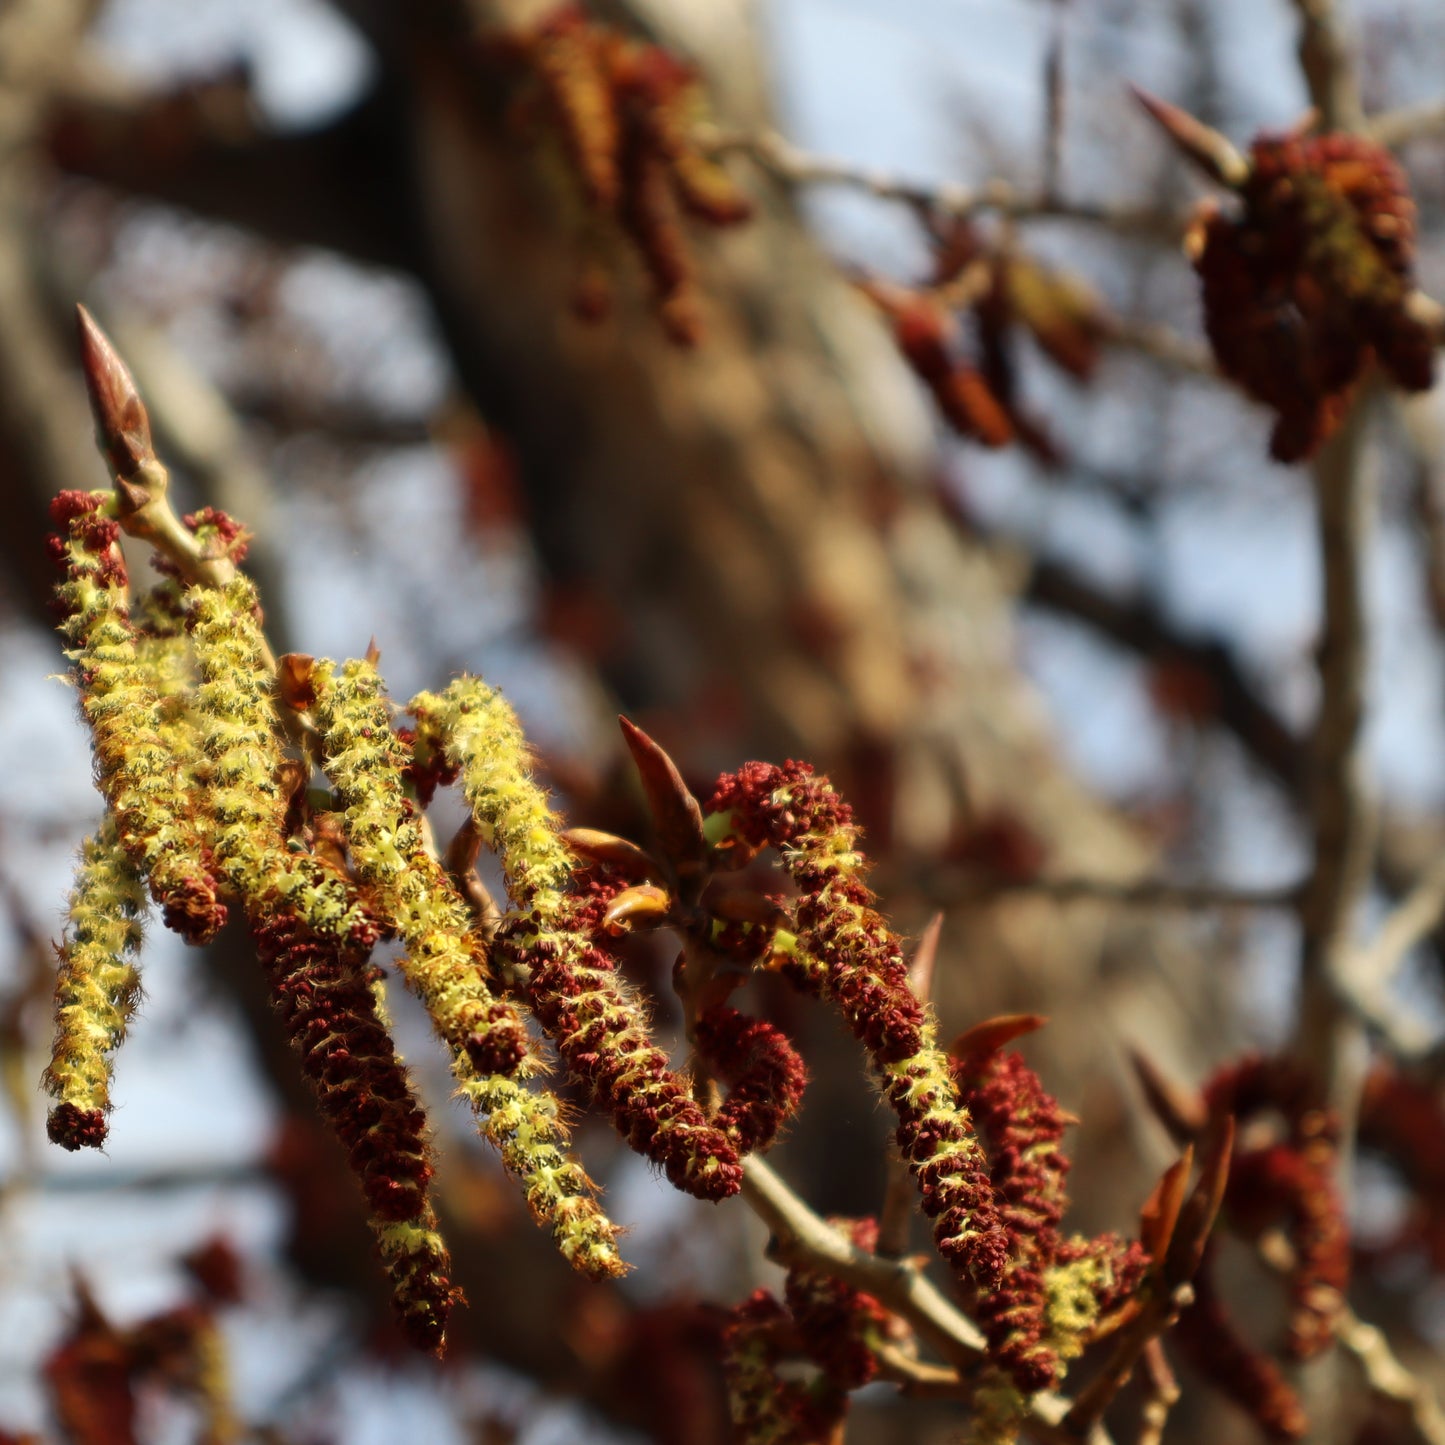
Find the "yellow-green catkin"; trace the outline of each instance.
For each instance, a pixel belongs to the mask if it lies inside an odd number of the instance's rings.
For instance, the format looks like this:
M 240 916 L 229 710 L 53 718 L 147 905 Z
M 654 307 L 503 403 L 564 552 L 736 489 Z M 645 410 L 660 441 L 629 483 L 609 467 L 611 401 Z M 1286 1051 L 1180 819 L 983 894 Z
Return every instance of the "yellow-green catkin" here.
M 287 800 L 280 777 L 284 753 L 273 691 L 274 680 L 260 626 L 255 591 L 249 579 L 240 576 L 221 589 L 193 589 L 187 598 L 200 680 L 194 705 L 209 766 L 210 844 L 217 865 L 244 900 L 277 1003 L 326 1117 L 348 1150 L 370 1204 L 381 1255 L 392 1278 L 394 1301 L 407 1332 L 427 1349 L 441 1350 L 446 1316 L 456 1295 L 447 1278 L 449 1263 L 425 1189 L 431 1174 L 422 1113 L 379 1014 L 364 963 L 379 930 L 348 882 L 303 851 L 289 849 L 284 834 Z
M 531 752 L 514 710 L 502 695 L 477 678 L 462 677 L 441 694 L 422 693 L 406 709 L 416 717 L 420 736 L 443 749 L 451 762 L 462 770 L 461 784 L 483 836 L 500 860 L 508 895 L 517 909 L 534 909 L 543 918 L 555 914 L 575 864 L 560 837 L 560 826 L 544 792 L 530 774 Z
M 464 902 L 426 846 L 419 818 L 403 783 L 408 750 L 393 731 L 380 677 L 371 662 L 352 660 L 339 666 L 323 660 L 312 667 L 313 713 L 323 734 L 327 771 L 343 805 L 352 861 L 407 950 L 402 970 L 452 1051 L 454 1076 L 483 1117 L 482 1128 L 522 1184 L 535 1218 L 551 1229 L 564 1256 L 583 1273 L 596 1277 L 617 1275 L 625 1269 L 616 1248 L 616 1228 L 594 1201 L 595 1187 L 580 1164 L 567 1153 L 568 1135 L 555 1097 L 521 1087 L 514 1042 L 525 1038 L 518 1010 L 492 994 L 484 981 L 485 951 Z
M 117 837 L 145 876 L 168 925 L 192 943 L 208 942 L 224 922 L 225 910 L 193 845 L 194 831 L 190 824 L 194 801 L 186 786 L 186 758 L 175 754 L 176 737 L 164 737 L 163 707 L 152 672 L 142 664 L 130 613 L 127 582 L 114 542 L 103 546 L 105 532 L 95 524 L 108 494 L 98 493 L 91 513 L 72 521 L 63 543 L 66 578 L 57 591 L 66 614 L 62 629 L 71 645 L 66 654 L 73 663 L 82 709 L 92 733 L 99 783 L 116 819 Z
M 107 815 L 97 833 L 84 843 L 73 890 L 55 990 L 55 1028 L 51 1059 L 44 1076 L 45 1087 L 55 1101 L 48 1118 L 49 1138 L 66 1148 L 101 1147 L 107 1134 L 106 1115 L 110 1110 L 111 1056 L 123 1040 L 141 991 L 136 959 L 141 944 L 145 891 L 139 874 L 119 842 L 113 817 Z
M 419 818 L 406 793 L 403 772 L 409 757 L 404 744 L 392 731 L 381 680 L 372 664 L 354 659 L 340 666 L 323 659 L 313 664 L 314 713 L 323 736 L 326 770 L 341 799 L 353 861 L 365 882 L 377 891 L 379 905 L 406 945 L 403 972 L 450 1048 L 471 1063 L 462 1075 L 533 1072 L 525 1025 L 513 1003 L 495 996 L 486 981 L 487 956 L 483 940 L 472 929 L 470 911 L 425 845 Z
M 1114 1271 L 1108 1251 L 1090 1250 L 1089 1241 L 1075 1236 L 1064 1251 L 1066 1258 L 1044 1269 L 1045 1312 L 1043 1333 L 1038 1345 L 1059 1360 L 1060 1370 L 1083 1353 L 1100 1318 L 1100 1297 L 1114 1286 Z M 971 1402 L 974 1413 L 965 1436 L 965 1445 L 1014 1445 L 1031 1413 L 1030 1397 L 1020 1390 L 1006 1370 L 990 1362 L 984 1367 Z
M 588 901 L 567 892 L 575 865 L 560 837 L 560 823 L 530 770 L 530 752 L 514 712 L 502 697 L 478 678 L 461 678 L 440 695 L 422 694 L 408 706 L 417 719 L 419 741 L 442 747 L 448 760 L 460 770 L 462 788 L 483 838 L 499 855 L 512 908 L 495 935 L 528 970 L 528 998 L 573 1073 L 610 1112 L 615 1126 L 633 1147 L 657 1163 L 675 1186 L 703 1199 L 718 1200 L 738 1191 L 742 1172 L 735 1146 L 701 1111 L 686 1080 L 673 1073 L 668 1058 L 651 1039 L 646 1008 L 625 985 L 583 921 Z

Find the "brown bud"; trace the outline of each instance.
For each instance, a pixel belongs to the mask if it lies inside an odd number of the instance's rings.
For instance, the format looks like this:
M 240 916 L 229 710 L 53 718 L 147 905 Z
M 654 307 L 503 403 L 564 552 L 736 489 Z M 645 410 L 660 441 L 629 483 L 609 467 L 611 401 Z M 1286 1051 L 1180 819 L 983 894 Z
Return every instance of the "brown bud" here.
M 642 730 L 622 716 L 619 723 L 637 769 L 663 852 L 681 883 L 694 885 L 688 892 L 699 892 L 708 867 L 709 849 L 704 833 L 701 808 L 685 784 L 678 769 L 664 749 Z
M 744 886 L 720 887 L 716 883 L 709 893 L 706 906 L 711 915 L 725 922 L 750 924 L 772 929 L 784 926 L 790 921 L 790 913 L 777 900 L 751 887 Z
M 945 915 L 940 910 L 932 916 L 919 938 L 909 969 L 909 986 L 919 999 L 926 1002 L 930 998 L 936 965 L 938 947 Z
M 1249 178 L 1249 165 L 1245 158 L 1226 137 L 1183 110 L 1136 86 L 1131 88 L 1135 98 L 1182 154 L 1215 182 L 1236 189 Z
M 1183 1145 L 1199 1137 L 1207 1123 L 1207 1112 L 1204 1101 L 1197 1092 L 1185 1089 L 1167 1076 L 1142 1051 L 1130 1050 L 1130 1058 L 1149 1106 L 1177 1144 Z
M 313 675 L 315 658 L 309 655 L 296 653 L 288 653 L 279 657 L 277 665 L 277 683 L 279 695 L 283 703 L 294 711 L 300 712 L 309 709 L 315 702 Z
M 148 416 L 132 376 L 109 339 L 96 323 L 84 306 L 77 306 L 77 320 L 83 373 L 100 445 L 116 479 L 132 475 L 141 464 L 155 458 Z
M 1200 1176 L 1192 1192 L 1181 1209 L 1161 1271 L 1164 1286 L 1171 1289 L 1192 1280 L 1197 1270 L 1222 1203 L 1232 1157 L 1235 1127 L 1233 1116 L 1226 1115 L 1212 1133 L 1202 1160 Z
M 577 856 L 613 869 L 631 880 L 665 883 L 664 869 L 644 849 L 624 838 L 599 830 L 584 828 L 572 828 L 560 833 L 561 841 Z
M 653 926 L 663 923 L 671 916 L 673 909 L 671 896 L 664 890 L 651 884 L 644 883 L 629 888 L 618 894 L 603 915 L 602 924 L 607 931 L 614 934 L 628 931 L 636 925 Z
M 1183 1154 L 1160 1178 L 1140 1211 L 1140 1242 L 1156 1264 L 1165 1258 L 1175 1230 L 1192 1169 L 1194 1151 L 1192 1144 L 1186 1146 Z
M 1044 1016 L 1028 1014 L 999 1016 L 983 1021 L 958 1036 L 947 1050 L 953 1059 L 959 1062 L 985 1058 L 1016 1039 L 1042 1027 L 1047 1021 Z

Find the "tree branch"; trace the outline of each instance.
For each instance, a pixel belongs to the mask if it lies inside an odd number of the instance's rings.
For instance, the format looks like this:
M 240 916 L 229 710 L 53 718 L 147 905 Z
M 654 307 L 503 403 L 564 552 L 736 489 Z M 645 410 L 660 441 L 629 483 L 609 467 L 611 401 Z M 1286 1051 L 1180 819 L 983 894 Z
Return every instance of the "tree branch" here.
M 985 1349 L 984 1337 L 974 1324 L 959 1312 L 912 1262 L 891 1260 L 860 1250 L 813 1212 L 763 1160 L 753 1155 L 746 1160 L 742 1197 L 774 1235 L 776 1256 L 783 1262 L 821 1273 L 868 1292 L 904 1320 L 960 1372 L 978 1365 Z M 1108 1436 L 1097 1426 L 1082 1437 L 1066 1432 L 1061 1425 L 1071 1406 L 1066 1398 L 1042 1392 L 1031 1399 L 1033 1413 L 1026 1428 L 1047 1442 L 1087 1440 L 1088 1445 L 1108 1445 Z
M 1174 241 L 1182 233 L 1184 218 L 1148 205 L 1117 205 L 1069 201 L 1047 190 L 1037 193 L 1023 192 L 1007 180 L 995 179 L 974 187 L 955 183 L 927 184 L 801 150 L 775 131 L 742 132 L 707 126 L 700 134 L 705 149 L 715 155 L 742 154 L 776 180 L 791 186 L 831 185 L 856 190 L 880 199 L 900 202 L 933 217 L 965 219 L 989 212 L 1013 220 L 1055 219 L 1087 223 L 1116 231 Z

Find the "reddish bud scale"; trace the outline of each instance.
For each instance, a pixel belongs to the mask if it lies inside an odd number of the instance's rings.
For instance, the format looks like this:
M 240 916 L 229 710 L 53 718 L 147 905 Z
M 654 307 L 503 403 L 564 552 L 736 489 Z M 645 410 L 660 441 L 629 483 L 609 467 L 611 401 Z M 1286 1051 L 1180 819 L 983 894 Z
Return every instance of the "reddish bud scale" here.
M 936 1246 L 948 1261 L 986 1287 L 998 1283 L 1009 1247 L 1000 1227 L 985 1162 L 966 1109 L 961 1106 L 923 1007 L 910 988 L 901 945 L 871 906 L 873 897 L 856 875 L 864 868 L 850 811 L 825 778 L 815 778 L 809 765 L 790 761 L 782 767 L 755 762 L 720 778 L 705 813 L 731 815 L 733 833 L 755 848 L 776 849 L 801 892 L 796 911 L 799 977 L 811 991 L 818 986 L 836 1004 L 879 1068 L 881 1090 L 898 1115 L 897 1142 L 919 1185 L 922 1209 L 933 1222 Z
M 1304 1438 L 1309 1426 L 1302 1404 L 1272 1359 L 1240 1338 L 1231 1315 L 1214 1289 L 1209 1251 L 1196 1278 L 1194 1302 L 1183 1311 L 1171 1336 L 1191 1362 L 1219 1391 L 1246 1411 L 1272 1441 L 1291 1442 Z
M 742 1172 L 738 1152 L 731 1140 L 704 1116 L 685 1082 L 672 1072 L 667 1056 L 652 1042 L 643 1005 L 624 987 L 602 920 L 611 902 L 625 886 L 625 880 L 604 881 L 588 870 L 578 870 L 544 926 L 538 913 L 510 914 L 496 934 L 495 945 L 527 968 L 527 999 L 573 1075 L 611 1116 L 618 1131 L 634 1149 L 657 1164 L 675 1187 L 705 1200 L 720 1200 L 739 1191 Z
M 1434 347 L 1428 328 L 1410 317 L 1405 305 L 1412 287 L 1415 209 L 1403 171 L 1385 149 L 1356 136 L 1259 137 L 1251 149 L 1251 172 L 1238 190 L 1242 211 L 1229 219 L 1211 208 L 1197 221 L 1191 247 L 1202 283 L 1206 329 L 1221 369 L 1247 392 L 1279 414 L 1270 450 L 1282 462 L 1310 456 L 1336 428 L 1371 357 L 1376 356 L 1398 385 L 1412 391 L 1427 389 L 1433 381 Z
M 397 728 L 396 737 L 411 753 L 411 760 L 402 771 L 405 779 L 412 788 L 421 807 L 426 808 L 430 805 L 438 788 L 453 784 L 459 775 L 459 768 L 450 762 L 440 748 L 419 745 L 417 730 L 412 728 Z
M 976 368 L 955 358 L 950 344 L 953 320 L 941 304 L 926 294 L 900 288 L 865 285 L 863 289 L 881 310 L 906 361 L 934 399 L 942 417 L 956 433 L 991 448 L 1005 445 L 1014 437 L 1014 423 L 991 382 Z
M 740 1155 L 763 1151 L 770 1147 L 783 1123 L 796 1111 L 808 1080 L 804 1063 L 782 1029 L 764 1020 L 753 1018 L 720 1003 L 704 1011 L 696 1021 L 693 1041 L 701 1056 L 729 1088 L 727 1099 L 712 1121 L 734 1143 Z
M 842 1391 L 857 1389 L 874 1379 L 879 1369 L 873 1345 L 887 1336 L 892 1319 L 876 1297 L 827 1276 L 790 1268 L 785 1283 L 785 1299 L 806 1354 L 822 1369 L 828 1381 Z M 878 1224 L 873 1218 L 855 1220 L 830 1218 L 832 1227 L 847 1236 L 855 1246 L 871 1254 L 877 1250 Z
M 766 1442 L 770 1445 L 816 1445 L 829 1440 L 848 1412 L 848 1396 L 824 1375 L 810 1383 L 781 1375 L 777 1367 L 786 1358 L 801 1352 L 796 1330 L 786 1310 L 769 1292 L 760 1289 L 730 1313 L 723 1331 L 722 1367 L 727 1386 L 735 1439 L 741 1442 Z

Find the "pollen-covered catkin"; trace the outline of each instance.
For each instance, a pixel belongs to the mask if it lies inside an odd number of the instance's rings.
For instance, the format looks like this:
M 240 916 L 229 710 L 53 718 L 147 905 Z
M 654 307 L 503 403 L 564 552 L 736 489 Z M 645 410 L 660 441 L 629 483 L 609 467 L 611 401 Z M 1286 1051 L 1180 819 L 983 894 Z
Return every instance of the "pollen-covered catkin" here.
M 192 943 L 208 942 L 224 923 L 226 912 L 207 869 L 186 836 L 191 805 L 184 757 L 178 759 L 163 733 L 162 704 L 149 673 L 141 663 L 129 608 L 127 575 L 118 547 L 119 525 L 106 514 L 109 493 L 64 492 L 56 498 L 50 511 L 64 533 L 52 539 L 52 548 L 66 575 L 56 592 L 82 708 L 92 734 L 99 785 L 114 813 L 119 841 L 143 873 L 168 926 Z
M 936 1246 L 953 1265 L 986 1287 L 997 1283 L 1008 1253 L 989 1179 L 987 1162 L 950 1076 L 947 1059 L 936 1045 L 933 1021 L 909 987 L 901 944 L 873 907 L 874 898 L 861 879 L 865 865 L 850 811 L 824 777 L 814 777 L 808 765 L 790 762 L 784 768 L 756 762 L 720 779 L 705 812 L 731 816 L 730 828 L 752 845 L 774 847 L 801 892 L 796 909 L 798 954 L 821 965 L 813 974 L 871 1055 L 880 1077 L 880 1089 L 898 1116 L 897 1142 L 919 1185 L 923 1210 L 932 1221 Z
M 103 1145 L 107 1132 L 106 1115 L 110 1109 L 111 1056 L 123 1040 L 139 996 L 140 982 L 135 960 L 141 940 L 145 893 L 140 877 L 117 838 L 114 819 L 108 814 L 97 833 L 85 842 L 69 904 L 66 938 L 59 950 L 60 968 L 55 987 L 55 1031 L 50 1062 L 44 1074 L 45 1087 L 55 1101 L 48 1115 L 47 1130 L 50 1140 L 70 1150 Z
M 560 836 L 559 823 L 530 770 L 530 754 L 515 715 L 502 697 L 478 679 L 462 678 L 440 695 L 422 694 L 409 705 L 421 731 L 434 734 L 460 771 L 463 791 L 484 836 L 499 855 L 512 908 L 496 934 L 495 944 L 525 970 L 528 1000 L 574 1075 L 612 1115 L 615 1126 L 631 1146 L 658 1164 L 675 1186 L 706 1200 L 736 1194 L 742 1180 L 737 1148 L 705 1115 L 651 1038 L 645 1007 L 621 980 L 600 929 L 607 888 L 584 870 L 577 870 Z
M 567 1132 L 554 1097 L 522 1087 L 515 1076 L 525 1055 L 525 1028 L 515 1007 L 492 994 L 485 982 L 486 956 L 463 901 L 425 845 L 419 819 L 403 783 L 409 752 L 391 727 L 380 678 L 371 662 L 354 660 L 338 665 L 322 660 L 310 669 L 315 718 L 322 732 L 328 772 L 342 802 L 353 864 L 408 950 L 401 968 L 453 1052 L 453 1074 L 484 1116 L 482 1127 L 522 1185 L 537 1220 L 551 1229 L 563 1254 L 576 1269 L 595 1278 L 616 1275 L 625 1269 L 616 1247 L 616 1228 L 594 1201 L 595 1185 L 567 1150 Z
M 382 1018 L 366 962 L 380 929 L 349 883 L 308 854 L 287 849 L 285 834 L 286 798 L 279 779 L 283 752 L 253 585 L 239 577 L 222 589 L 195 589 L 187 596 L 200 681 L 196 694 L 196 713 L 210 770 L 211 846 L 218 866 L 242 898 L 279 1013 L 327 1120 L 343 1144 L 370 1206 L 379 1249 L 392 1281 L 394 1306 L 406 1332 L 422 1347 L 440 1352 L 448 1314 L 459 1294 L 448 1281 L 449 1260 L 426 1191 L 432 1173 L 423 1112 Z

